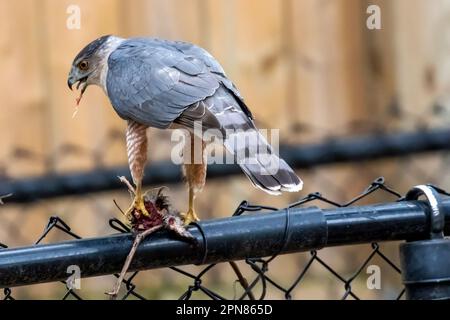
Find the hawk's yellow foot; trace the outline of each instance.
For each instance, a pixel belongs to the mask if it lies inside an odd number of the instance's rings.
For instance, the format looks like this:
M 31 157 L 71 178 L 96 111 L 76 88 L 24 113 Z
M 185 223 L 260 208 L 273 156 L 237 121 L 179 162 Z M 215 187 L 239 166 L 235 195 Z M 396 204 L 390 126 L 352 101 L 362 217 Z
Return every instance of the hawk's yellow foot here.
M 181 216 L 183 220 L 185 225 L 189 225 L 190 223 L 200 221 L 200 220 L 197 215 L 194 209 L 195 208 L 191 208 L 185 213 L 181 213 Z
M 128 217 L 132 216 L 133 211 L 138 211 L 142 213 L 145 216 L 150 216 L 150 214 L 147 210 L 145 206 L 144 199 L 144 197 L 142 193 L 141 188 L 138 187 L 135 194 L 134 199 L 131 206 L 130 207 L 126 212 L 126 216 Z
M 195 192 L 194 188 L 189 188 L 189 208 L 187 212 L 185 213 L 181 213 L 180 215 L 183 220 L 185 225 L 189 225 L 190 223 L 200 221 L 198 217 L 194 208 L 195 208 Z

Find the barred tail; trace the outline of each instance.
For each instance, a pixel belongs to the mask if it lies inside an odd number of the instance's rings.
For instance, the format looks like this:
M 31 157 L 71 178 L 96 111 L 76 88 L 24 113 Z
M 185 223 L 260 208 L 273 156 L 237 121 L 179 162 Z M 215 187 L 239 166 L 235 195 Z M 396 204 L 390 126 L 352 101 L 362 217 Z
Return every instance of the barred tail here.
M 280 158 L 273 152 L 272 148 L 261 134 L 256 130 L 252 130 L 242 133 L 232 134 L 228 136 L 224 144 L 228 151 L 234 155 L 237 162 L 246 175 L 255 186 L 272 195 L 280 195 L 282 191 L 293 192 L 297 192 L 302 189 L 303 183 L 300 179 L 284 160 Z

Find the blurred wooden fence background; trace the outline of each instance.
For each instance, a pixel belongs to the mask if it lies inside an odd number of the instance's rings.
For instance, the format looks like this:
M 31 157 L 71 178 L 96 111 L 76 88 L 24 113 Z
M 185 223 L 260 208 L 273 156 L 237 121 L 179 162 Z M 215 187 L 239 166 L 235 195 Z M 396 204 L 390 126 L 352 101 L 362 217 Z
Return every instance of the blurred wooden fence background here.
M 66 88 L 66 77 L 74 55 L 88 42 L 103 34 L 115 34 L 126 37 L 140 35 L 185 40 L 203 46 L 216 56 L 239 88 L 262 126 L 281 129 L 282 140 L 294 143 L 304 142 L 315 138 L 320 132 L 296 134 L 300 123 L 307 123 L 331 132 L 354 120 L 377 119 L 395 100 L 401 106 L 419 114 L 428 108 L 450 88 L 450 1 L 442 0 L 332 0 L 94 0 L 22 0 L 18 1 L 0 0 L 0 90 L 2 97 L 0 120 L 0 165 L 9 176 L 37 175 L 45 170 L 44 165 L 18 159 L 12 164 L 6 164 L 13 154 L 23 154 L 23 158 L 55 153 L 63 147 L 79 146 L 83 149 L 97 149 L 113 130 L 123 130 L 124 124 L 115 114 L 100 89 L 90 88 L 83 101 L 77 119 L 71 119 L 76 96 Z M 65 157 L 56 155 L 49 165 L 55 171 L 87 169 L 92 166 L 92 159 L 81 153 Z M 382 15 L 382 30 L 366 29 L 367 7 L 371 4 L 380 5 Z M 66 29 L 67 7 L 72 4 L 80 5 L 81 13 L 81 30 Z M 106 148 L 104 160 L 108 164 L 124 163 L 123 143 Z M 159 148 L 155 147 L 152 157 L 157 156 Z
M 74 55 L 90 41 L 104 34 L 115 34 L 121 36 L 149 36 L 188 41 L 205 47 L 221 62 L 230 77 L 237 85 L 262 127 L 281 129 L 281 141 L 287 143 L 301 143 L 317 141 L 327 134 L 339 134 L 353 121 L 380 121 L 400 129 L 411 129 L 413 122 L 386 115 L 389 108 L 396 103 L 403 110 L 432 125 L 449 119 L 447 108 L 450 104 L 450 0 L 82 0 L 0 0 L 0 144 L 0 176 L 18 177 L 40 174 L 48 170 L 56 172 L 85 170 L 97 165 L 94 151 L 102 153 L 101 160 L 106 165 L 122 164 L 126 162 L 123 137 L 124 123 L 115 113 L 100 88 L 90 88 L 84 97 L 77 117 L 72 119 L 76 94 L 67 90 L 66 79 Z M 234 177 L 231 182 L 209 182 L 204 193 L 198 199 L 201 217 L 225 215 L 244 198 L 252 202 L 283 206 L 311 191 L 320 191 L 329 196 L 342 200 L 351 198 L 376 176 L 387 173 L 396 185 L 400 182 L 410 187 L 409 168 L 399 171 L 401 164 L 395 162 L 373 164 L 375 174 L 359 163 L 302 172 L 307 190 L 298 194 L 271 197 L 252 189 L 244 177 Z M 13 246 L 29 244 L 38 237 L 49 216 L 55 213 L 63 217 L 82 236 L 111 233 L 107 223 L 108 218 L 119 215 L 111 200 L 117 198 L 124 207 L 130 199 L 124 190 L 117 193 L 41 202 L 34 206 L 3 206 L 0 228 L 0 241 Z M 168 136 L 152 129 L 150 158 L 166 158 L 170 154 Z M 373 3 L 381 7 L 382 30 L 366 29 L 367 7 Z M 349 248 L 341 254 L 320 253 L 345 268 L 358 256 L 358 252 Z M 81 30 L 66 29 L 68 5 L 78 5 L 81 10 Z M 188 204 L 185 188 L 173 185 L 171 193 L 175 206 L 181 210 Z M 54 297 L 53 291 L 43 291 L 41 286 L 20 290 L 25 297 Z M 152 277 L 146 284 L 165 286 L 172 281 L 173 275 L 162 272 L 164 278 Z M 436 102 L 445 108 L 439 117 L 427 117 Z M 297 271 L 296 267 L 286 268 L 284 264 L 278 270 L 293 277 Z M 111 286 L 92 281 L 92 291 Z M 104 145 L 111 135 L 119 137 L 112 144 Z M 319 297 L 327 297 L 333 289 L 320 292 Z M 303 131 L 305 124 L 316 129 Z M 50 241 L 60 240 L 57 235 Z M 297 260 L 288 261 L 294 266 Z

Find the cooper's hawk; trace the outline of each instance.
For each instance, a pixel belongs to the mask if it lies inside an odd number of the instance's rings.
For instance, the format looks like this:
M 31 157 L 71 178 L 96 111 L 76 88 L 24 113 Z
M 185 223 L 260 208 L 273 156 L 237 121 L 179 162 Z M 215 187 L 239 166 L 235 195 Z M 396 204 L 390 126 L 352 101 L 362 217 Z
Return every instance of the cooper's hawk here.
M 302 188 L 302 182 L 289 166 L 273 152 L 271 147 L 259 133 L 254 123 L 252 115 L 234 84 L 228 79 L 219 63 L 205 50 L 189 43 L 148 38 L 135 38 L 125 39 L 109 35 L 100 38 L 87 45 L 74 59 L 68 79 L 68 85 L 71 89 L 78 82 L 77 89 L 81 86 L 81 97 L 88 86 L 92 84 L 100 86 L 108 96 L 112 105 L 119 116 L 128 122 L 126 136 L 129 165 L 133 181 L 136 186 L 136 194 L 132 207 L 147 215 L 142 199 L 142 181 L 145 164 L 147 160 L 147 143 L 146 128 L 151 127 L 162 128 L 181 127 L 190 130 L 191 145 L 199 138 L 202 152 L 206 149 L 202 133 L 209 129 L 214 129 L 223 134 L 222 144 L 234 157 L 253 185 L 271 194 L 279 194 L 283 191 L 296 192 Z M 189 209 L 185 215 L 185 223 L 198 220 L 194 207 L 195 196 L 204 187 L 206 174 L 206 154 L 201 154 L 199 163 L 184 163 L 184 172 L 189 188 Z M 200 122 L 202 127 L 200 134 L 194 128 L 194 124 Z

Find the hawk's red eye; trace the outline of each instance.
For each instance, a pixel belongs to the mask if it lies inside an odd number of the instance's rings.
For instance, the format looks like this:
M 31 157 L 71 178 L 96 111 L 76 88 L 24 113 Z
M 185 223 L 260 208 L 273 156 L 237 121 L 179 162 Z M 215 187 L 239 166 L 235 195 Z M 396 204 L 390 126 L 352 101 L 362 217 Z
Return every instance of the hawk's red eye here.
M 78 65 L 79 69 L 82 70 L 87 70 L 89 65 L 87 61 L 81 61 Z

